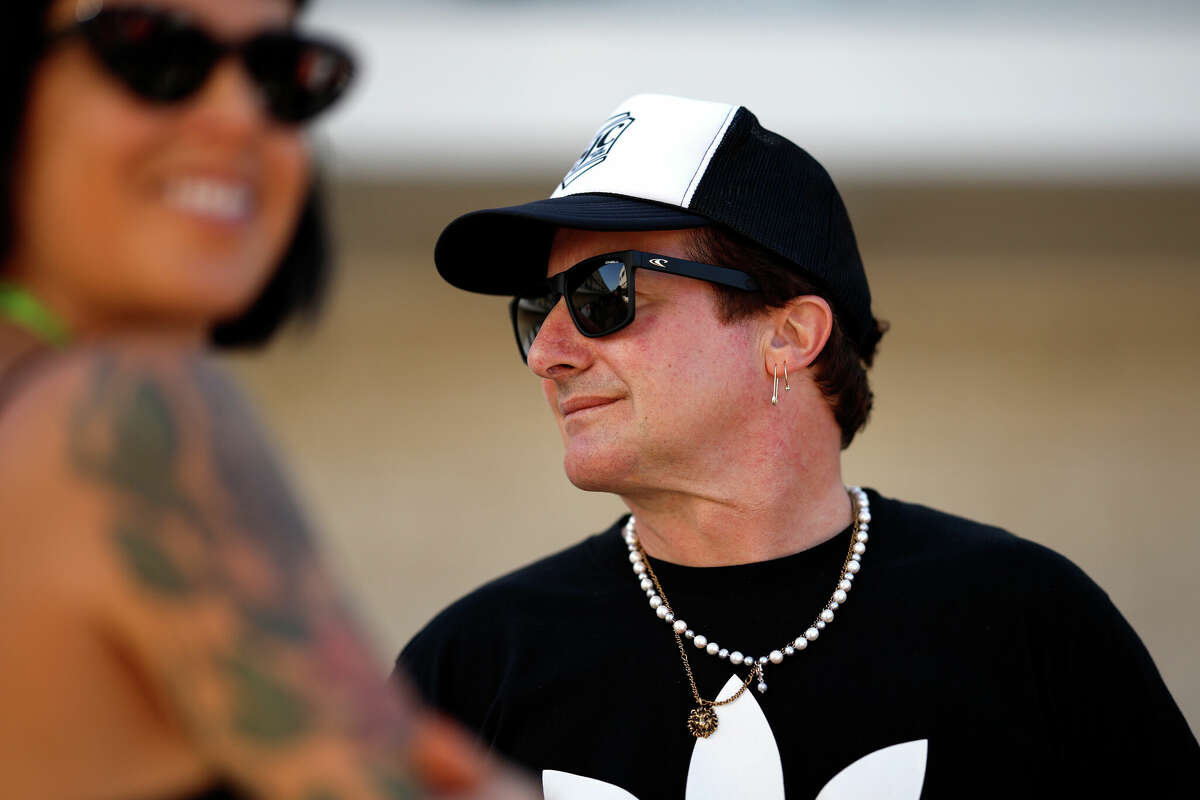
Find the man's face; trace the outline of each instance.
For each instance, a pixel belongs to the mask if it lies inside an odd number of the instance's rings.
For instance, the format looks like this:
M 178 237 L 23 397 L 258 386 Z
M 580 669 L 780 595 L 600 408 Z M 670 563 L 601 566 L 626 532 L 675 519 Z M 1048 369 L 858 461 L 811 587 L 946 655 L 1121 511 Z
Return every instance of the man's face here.
M 529 367 L 543 379 L 543 389 L 564 439 L 566 475 L 580 488 L 631 495 L 640 490 L 681 489 L 717 475 L 738 443 L 747 418 L 768 401 L 770 386 L 763 378 L 762 323 L 754 318 L 727 325 L 719 320 L 712 285 L 694 279 L 639 269 L 635 277 L 636 315 L 632 325 L 608 336 L 592 340 L 577 332 L 561 299 L 546 319 L 528 354 Z M 604 232 L 559 229 L 547 263 L 549 277 L 597 254 L 633 249 L 687 259 L 688 231 Z

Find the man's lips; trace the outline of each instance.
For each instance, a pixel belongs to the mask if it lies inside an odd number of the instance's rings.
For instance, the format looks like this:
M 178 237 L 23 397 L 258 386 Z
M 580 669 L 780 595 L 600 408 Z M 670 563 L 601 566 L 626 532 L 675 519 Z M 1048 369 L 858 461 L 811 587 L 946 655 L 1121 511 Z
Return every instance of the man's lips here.
M 563 419 L 579 412 L 610 405 L 620 399 L 613 397 L 589 396 L 580 396 L 558 401 L 558 408 Z

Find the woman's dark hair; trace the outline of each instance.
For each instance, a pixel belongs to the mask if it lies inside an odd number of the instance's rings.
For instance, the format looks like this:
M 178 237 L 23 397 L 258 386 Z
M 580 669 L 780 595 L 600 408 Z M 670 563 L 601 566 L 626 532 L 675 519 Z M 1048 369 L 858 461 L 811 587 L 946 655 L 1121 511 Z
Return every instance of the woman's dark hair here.
M 694 229 L 689 255 L 695 260 L 737 269 L 754 276 L 761 290 L 755 292 L 746 292 L 713 284 L 719 317 L 727 323 L 752 316 L 770 308 L 784 307 L 792 298 L 804 295 L 819 295 L 829 302 L 834 314 L 830 337 L 812 366 L 815 381 L 829 403 L 842 433 L 842 448 L 848 447 L 854 437 L 866 424 L 873 405 L 873 397 L 866 371 L 872 365 L 880 339 L 887 329 L 887 323 L 878 323 L 862 337 L 863 341 L 855 341 L 840 322 L 838 309 L 831 292 L 816 279 L 799 273 L 791 263 L 751 240 L 718 225 Z
M 212 342 L 221 348 L 250 347 L 265 343 L 286 321 L 295 316 L 312 319 L 321 308 L 329 278 L 330 249 L 319 180 L 314 180 L 306 199 L 292 240 L 265 289 L 241 316 L 218 324 L 211 333 Z M 0 263 L 7 257 L 14 242 L 15 198 L 14 172 L 20 156 L 24 123 L 31 84 L 42 54 L 50 0 L 22 0 L 6 8 L 0 50 Z M 292 0 L 300 11 L 308 4 L 307 0 Z

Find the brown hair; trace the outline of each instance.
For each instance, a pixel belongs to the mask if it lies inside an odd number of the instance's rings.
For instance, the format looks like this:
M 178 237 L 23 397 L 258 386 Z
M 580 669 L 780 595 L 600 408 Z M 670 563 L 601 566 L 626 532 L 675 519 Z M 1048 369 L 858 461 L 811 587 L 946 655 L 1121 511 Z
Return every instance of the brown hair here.
M 760 288 L 753 293 L 713 284 L 718 313 L 724 323 L 729 323 L 755 315 L 769 308 L 781 308 L 796 296 L 817 295 L 827 300 L 833 309 L 834 316 L 830 338 L 812 365 L 814 379 L 829 403 L 842 433 L 842 448 L 848 447 L 854 437 L 866 424 L 873 405 L 873 396 L 866 372 L 873 363 L 879 341 L 888 328 L 887 323 L 877 323 L 856 341 L 839 321 L 839 310 L 831 292 L 817 278 L 800 273 L 792 263 L 748 239 L 718 225 L 695 229 L 690 248 L 690 255 L 694 260 L 738 269 L 754 277 Z

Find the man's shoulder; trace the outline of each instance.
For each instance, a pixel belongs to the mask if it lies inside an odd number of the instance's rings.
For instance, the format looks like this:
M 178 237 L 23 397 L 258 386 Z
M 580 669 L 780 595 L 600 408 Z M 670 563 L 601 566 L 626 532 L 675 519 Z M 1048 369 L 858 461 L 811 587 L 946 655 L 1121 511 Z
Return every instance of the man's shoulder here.
M 606 538 L 615 536 L 619 522 L 603 532 L 591 535 L 572 545 L 487 582 L 454 602 L 439 613 L 410 641 L 405 651 L 443 645 L 454 639 L 472 639 L 489 633 L 507 635 L 524 626 L 535 625 L 545 618 L 549 602 L 557 606 L 596 597 L 610 591 L 612 570 L 599 569 L 600 560 L 613 548 L 605 548 Z
M 974 581 L 994 580 L 1008 584 L 1022 584 L 1025 589 L 1053 586 L 1059 591 L 1072 588 L 1086 594 L 1103 594 L 1087 574 L 1066 556 L 1046 546 L 999 527 L 919 504 L 884 497 L 873 492 L 871 549 L 888 551 L 894 568 L 923 567 L 960 571 L 969 570 Z
M 522 680 L 521 657 L 561 643 L 550 632 L 571 629 L 573 615 L 587 604 L 603 604 L 621 586 L 609 576 L 623 574 L 616 570 L 600 568 L 604 559 L 621 557 L 625 549 L 614 527 L 484 584 L 445 608 L 407 643 L 396 660 L 395 678 L 405 674 L 426 701 L 473 730 L 481 730 L 505 680 Z

